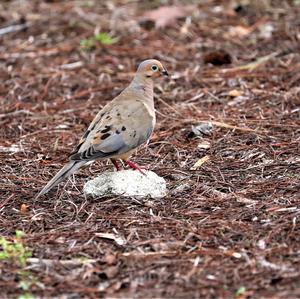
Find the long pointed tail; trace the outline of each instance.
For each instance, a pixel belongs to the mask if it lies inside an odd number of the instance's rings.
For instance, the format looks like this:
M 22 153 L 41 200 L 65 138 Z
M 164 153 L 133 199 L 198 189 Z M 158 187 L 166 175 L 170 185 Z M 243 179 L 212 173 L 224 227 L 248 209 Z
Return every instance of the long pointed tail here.
M 65 165 L 47 184 L 40 192 L 36 197 L 37 198 L 47 193 L 48 192 L 66 178 L 68 177 L 76 171 L 82 166 L 87 163 L 85 162 L 87 161 L 71 161 Z

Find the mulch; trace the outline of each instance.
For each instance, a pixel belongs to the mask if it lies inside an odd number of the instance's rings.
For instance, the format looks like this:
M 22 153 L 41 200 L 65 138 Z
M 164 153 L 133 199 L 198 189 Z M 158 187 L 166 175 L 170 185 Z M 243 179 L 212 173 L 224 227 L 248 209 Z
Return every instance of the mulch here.
M 159 5 L 154 1 L 4 1 L 0 3 L 0 28 L 16 28 L 0 36 L 0 127 L 0 234 L 11 241 L 17 229 L 24 231 L 23 243 L 33 252 L 26 266 L 30 282 L 29 293 L 36 297 L 93 298 L 300 298 L 300 230 L 299 226 L 300 172 L 300 7 L 297 1 L 250 1 L 240 5 L 232 1 L 175 1 L 175 3 L 193 5 L 192 11 L 164 27 L 156 28 L 154 23 L 145 22 L 142 16 Z M 130 81 L 139 62 L 148 58 L 157 58 L 163 62 L 172 76 L 156 81 L 155 94 L 157 125 L 149 145 L 141 148 L 132 160 L 148 167 L 167 180 L 169 193 L 165 199 L 148 199 L 116 197 L 91 199 L 83 196 L 82 187 L 88 179 L 113 168 L 108 161 L 100 161 L 79 172 L 48 195 L 38 199 L 34 197 L 45 184 L 61 167 L 98 110 L 120 92 Z M 20 271 L 15 261 L 0 261 L 0 298 L 13 298 L 24 293 L 20 285 Z M 98 41 L 92 49 L 83 49 L 79 42 L 94 35 L 94 31 L 107 32 L 120 39 L 113 45 L 103 45 Z M 174 1 L 163 1 L 172 6 Z

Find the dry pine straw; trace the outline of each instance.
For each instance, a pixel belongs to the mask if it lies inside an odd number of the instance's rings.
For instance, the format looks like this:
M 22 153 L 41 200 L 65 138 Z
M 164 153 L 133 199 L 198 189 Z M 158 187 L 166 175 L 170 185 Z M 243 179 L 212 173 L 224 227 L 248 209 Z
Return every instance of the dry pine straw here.
M 213 0 L 198 5 L 200 13 L 195 13 L 186 35 L 177 33 L 187 24 L 182 20 L 172 27 L 147 31 L 134 23 L 147 7 L 128 4 L 121 7 L 131 19 L 122 16 L 114 33 L 121 38 L 117 44 L 105 47 L 100 45 L 89 53 L 79 49 L 80 40 L 92 35 L 96 24 L 101 24 L 104 31 L 109 30 L 111 10 L 99 2 L 92 7 L 79 6 L 77 1 L 60 1 L 31 2 L 22 7 L 13 1 L 0 4 L 6 8 L 0 12 L 1 27 L 7 26 L 24 16 L 29 26 L 26 30 L 4 35 L 0 46 L 1 110 L 0 114 L 1 196 L 0 207 L 1 235 L 11 238 L 16 228 L 25 231 L 24 243 L 34 252 L 28 267 L 37 283 L 32 283 L 31 292 L 38 296 L 56 296 L 60 294 L 73 294 L 74 298 L 103 296 L 124 297 L 209 298 L 231 298 L 240 287 L 245 287 L 244 298 L 291 298 L 299 296 L 299 162 L 299 33 L 297 24 L 299 9 L 287 3 L 270 6 L 246 6 L 234 14 L 227 9 L 217 14 Z M 147 165 L 167 180 L 170 193 L 164 200 L 153 200 L 116 197 L 91 200 L 82 195 L 82 184 L 90 178 L 113 167 L 105 162 L 98 162 L 81 172 L 44 199 L 34 200 L 34 196 L 60 167 L 99 108 L 119 93 L 129 81 L 138 62 L 147 57 L 156 57 L 163 61 L 172 75 L 171 79 L 157 82 L 155 90 L 158 124 L 149 146 L 141 148 L 134 160 L 143 165 Z M 21 293 L 18 283 L 17 266 L 8 262 L 1 262 L 0 286 L 3 297 Z M 245 38 L 228 34 L 230 28 L 259 22 L 264 15 L 274 29 L 271 40 L 260 37 L 258 28 Z M 214 49 L 225 48 L 232 61 L 229 65 L 216 66 L 203 63 L 203 54 L 210 53 L 205 59 L 216 59 Z M 209 135 L 191 137 L 191 126 L 212 121 L 213 129 Z M 191 170 L 195 163 L 204 157 L 199 168 Z

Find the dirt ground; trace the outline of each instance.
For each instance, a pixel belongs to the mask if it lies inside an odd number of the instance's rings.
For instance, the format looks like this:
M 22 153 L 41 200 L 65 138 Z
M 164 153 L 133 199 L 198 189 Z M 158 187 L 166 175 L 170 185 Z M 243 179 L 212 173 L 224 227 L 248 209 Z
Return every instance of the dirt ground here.
M 0 176 L 0 234 L 13 243 L 16 229 L 24 231 L 23 245 L 33 252 L 23 269 L 13 257 L 0 261 L 0 298 L 15 298 L 23 293 L 24 298 L 261 298 L 300 298 L 300 229 L 299 225 L 300 153 L 300 1 L 162 1 L 166 10 L 158 10 L 161 1 L 47 1 L 0 1 L 0 153 L 1 159 Z M 37 199 L 33 198 L 61 167 L 98 110 L 121 91 L 130 81 L 139 62 L 148 58 L 159 58 L 172 76 L 156 81 L 155 98 L 157 113 L 157 126 L 148 147 L 142 147 L 134 157 L 134 161 L 153 170 L 167 180 L 169 192 L 167 198 L 154 200 L 117 197 L 91 199 L 84 196 L 82 190 L 85 181 L 113 167 L 108 161 L 98 162 L 79 172 L 48 195 Z M 119 39 L 106 42 L 92 37 L 100 31 Z

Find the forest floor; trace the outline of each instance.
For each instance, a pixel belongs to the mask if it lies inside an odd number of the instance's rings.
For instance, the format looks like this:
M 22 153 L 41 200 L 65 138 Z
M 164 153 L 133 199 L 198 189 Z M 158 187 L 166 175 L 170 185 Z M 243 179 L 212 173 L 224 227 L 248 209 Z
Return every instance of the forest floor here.
M 0 298 L 25 297 L 96 298 L 300 298 L 300 145 L 300 1 L 225 1 L 164 1 L 166 8 L 158 10 L 160 1 L 1 1 L 0 6 L 0 197 L 0 260 Z M 77 174 L 44 197 L 34 198 L 44 185 L 68 160 L 68 156 L 99 109 L 118 94 L 130 81 L 139 62 L 148 58 L 158 58 L 170 72 L 170 77 L 157 80 L 155 88 L 155 103 L 157 111 L 157 126 L 148 146 L 142 147 L 134 157 L 134 161 L 149 168 L 167 180 L 169 193 L 164 199 L 143 199 L 116 197 L 91 199 L 84 196 L 82 188 L 85 181 L 113 167 L 108 161 L 97 162 Z M 15 236 L 15 230 L 23 231 L 25 236 Z

